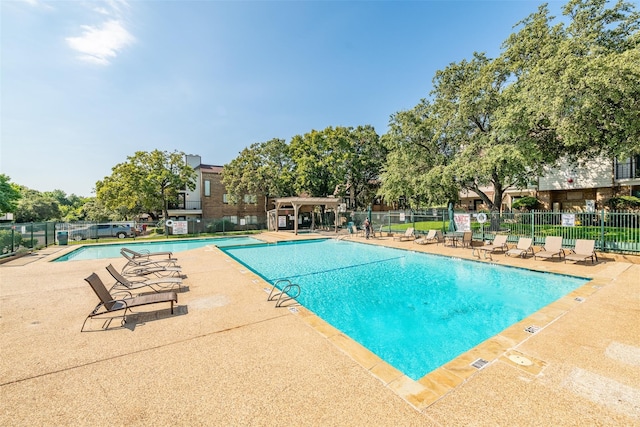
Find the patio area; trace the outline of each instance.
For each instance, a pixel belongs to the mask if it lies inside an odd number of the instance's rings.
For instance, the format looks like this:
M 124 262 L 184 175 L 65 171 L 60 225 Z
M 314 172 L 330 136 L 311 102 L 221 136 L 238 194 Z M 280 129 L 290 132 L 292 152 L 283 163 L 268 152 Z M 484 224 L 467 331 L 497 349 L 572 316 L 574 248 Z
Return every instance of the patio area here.
M 438 426 L 499 425 L 638 425 L 640 421 L 640 257 L 601 254 L 597 265 L 492 256 L 495 263 L 593 278 L 589 283 L 418 381 L 411 381 L 305 309 L 293 312 L 267 301 L 266 282 L 215 248 L 203 248 L 177 253 L 189 291 L 179 293 L 174 316 L 166 307 L 145 307 L 122 329 L 115 320 L 110 330 L 100 330 L 101 321 L 87 324 L 98 331 L 80 333 L 82 322 L 99 300 L 83 279 L 95 271 L 107 282 L 106 265 L 111 262 L 120 270 L 125 259 L 77 261 L 54 263 L 48 261 L 72 249 L 68 247 L 51 247 L 0 266 L 0 425 L 9 425 L 315 425 Z M 436 244 L 422 245 L 387 238 L 369 239 L 342 235 L 349 240 L 472 259 L 471 249 L 451 248 Z M 272 232 L 255 236 L 266 241 L 318 238 L 322 235 Z M 480 370 L 469 365 L 479 357 L 490 362 Z M 542 329 L 531 335 L 523 327 L 534 323 Z

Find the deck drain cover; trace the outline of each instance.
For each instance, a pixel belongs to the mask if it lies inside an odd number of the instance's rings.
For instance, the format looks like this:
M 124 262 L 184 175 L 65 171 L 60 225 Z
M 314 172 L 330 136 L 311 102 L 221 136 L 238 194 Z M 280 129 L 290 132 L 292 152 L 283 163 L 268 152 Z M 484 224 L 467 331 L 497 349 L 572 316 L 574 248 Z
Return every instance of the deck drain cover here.
M 295 307 L 290 307 L 289 310 L 292 313 L 297 313 L 300 311 Z
M 526 357 L 519 355 L 514 354 L 509 356 L 509 359 L 515 363 L 522 366 L 530 366 L 534 363 Z
M 478 369 L 481 369 L 489 363 L 488 361 L 480 358 L 473 362 L 471 365 L 472 366 Z
M 582 297 L 577 297 L 576 296 L 575 301 L 579 302 L 583 302 L 585 299 Z
M 533 325 L 526 328 L 525 329 L 526 332 L 533 334 L 539 331 L 541 328 Z

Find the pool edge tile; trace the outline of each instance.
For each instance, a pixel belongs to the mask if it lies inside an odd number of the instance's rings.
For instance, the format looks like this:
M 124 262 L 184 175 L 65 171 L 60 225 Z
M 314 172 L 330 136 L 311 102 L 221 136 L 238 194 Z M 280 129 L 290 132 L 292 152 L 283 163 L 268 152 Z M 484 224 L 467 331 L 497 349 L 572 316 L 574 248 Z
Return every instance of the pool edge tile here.
M 339 334 L 326 338 L 335 344 L 340 349 L 351 357 L 355 361 L 369 371 L 376 365 L 383 361 L 382 359 L 366 348 L 352 339 L 340 332 Z
M 405 375 L 403 375 L 390 383 L 389 383 L 387 387 L 418 410 L 423 410 L 438 400 L 441 396 L 422 384 L 413 380 Z

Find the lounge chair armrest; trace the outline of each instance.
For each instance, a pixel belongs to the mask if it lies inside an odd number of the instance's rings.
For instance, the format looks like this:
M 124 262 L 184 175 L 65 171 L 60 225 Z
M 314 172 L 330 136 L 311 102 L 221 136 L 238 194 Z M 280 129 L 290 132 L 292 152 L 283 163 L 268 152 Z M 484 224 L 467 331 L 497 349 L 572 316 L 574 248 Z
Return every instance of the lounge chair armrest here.
M 141 276 L 134 275 L 132 276 L 127 276 L 127 281 L 131 283 L 135 283 L 146 282 L 147 280 L 146 278 Z
M 129 297 L 133 297 L 133 294 L 129 291 L 125 289 L 119 289 L 112 293 L 111 294 L 112 297 L 118 297 L 121 295 L 127 296 Z M 120 301 L 120 299 L 118 298 L 113 300 L 111 301 Z M 112 286 L 111 290 L 115 289 Z M 118 284 L 116 283 L 117 284 L 113 286 L 115 286 Z

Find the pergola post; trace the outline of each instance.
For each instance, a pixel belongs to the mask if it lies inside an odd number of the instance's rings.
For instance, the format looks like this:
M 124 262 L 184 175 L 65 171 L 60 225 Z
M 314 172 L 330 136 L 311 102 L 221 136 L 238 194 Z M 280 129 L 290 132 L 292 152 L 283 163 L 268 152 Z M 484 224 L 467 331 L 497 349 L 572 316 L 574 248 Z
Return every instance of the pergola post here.
M 276 220 L 275 231 L 279 230 L 278 222 L 279 218 L 279 210 L 282 206 L 291 205 L 294 211 L 294 231 L 297 236 L 298 232 L 298 216 L 300 207 L 309 205 L 310 206 L 325 206 L 325 211 L 329 208 L 333 209 L 335 213 L 334 229 L 337 234 L 337 224 L 338 214 L 337 210 L 339 200 L 332 197 L 287 197 L 285 198 L 275 199 L 275 206 Z M 312 211 L 312 222 L 315 218 Z
M 294 234 L 297 235 L 298 233 L 298 212 L 299 206 L 297 203 L 293 203 L 294 213 Z

